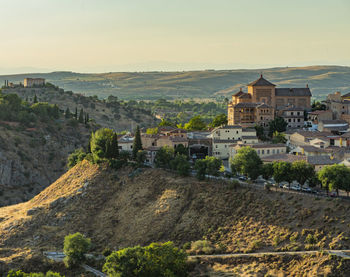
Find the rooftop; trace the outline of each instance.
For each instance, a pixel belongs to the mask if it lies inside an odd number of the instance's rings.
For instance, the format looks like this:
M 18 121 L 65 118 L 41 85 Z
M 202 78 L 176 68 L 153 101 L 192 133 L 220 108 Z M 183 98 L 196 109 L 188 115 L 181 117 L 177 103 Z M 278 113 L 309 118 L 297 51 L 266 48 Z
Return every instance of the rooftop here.
M 263 75 L 261 74 L 259 79 L 256 80 L 248 84 L 248 86 L 275 86 L 274 84 L 268 81 L 264 78 L 263 79 Z
M 277 154 L 261 158 L 263 162 L 267 162 L 282 161 L 288 162 L 301 161 L 301 160 L 306 161 L 306 156 L 296 155 L 291 154 L 287 154 L 283 153 L 285 154 Z
M 278 96 L 312 96 L 310 89 L 307 87 L 305 88 L 276 88 L 275 91 L 275 95 Z
M 324 155 L 320 155 L 322 156 L 308 156 L 307 158 L 307 162 L 313 165 L 328 165 L 337 164 L 341 162 L 341 160 L 333 159 L 331 159 L 331 157 Z

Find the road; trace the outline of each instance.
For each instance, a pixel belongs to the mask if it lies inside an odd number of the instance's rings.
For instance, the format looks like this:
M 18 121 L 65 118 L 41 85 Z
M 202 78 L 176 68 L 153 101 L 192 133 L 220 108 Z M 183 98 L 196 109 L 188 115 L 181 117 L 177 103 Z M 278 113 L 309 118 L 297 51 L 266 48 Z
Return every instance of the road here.
M 45 251 L 44 250 L 43 255 L 49 259 L 57 262 L 61 262 L 64 260 L 65 256 L 66 255 L 62 252 L 49 251 Z M 83 263 L 82 268 L 85 270 L 94 274 L 95 276 L 100 277 L 107 277 L 107 275 Z
M 311 255 L 323 252 L 326 253 L 339 256 L 343 258 L 350 259 L 350 250 L 322 250 L 324 251 L 318 250 L 314 250 L 310 251 L 296 251 L 274 252 L 267 252 L 245 253 L 235 253 L 223 254 L 201 255 L 193 255 L 188 257 L 191 258 L 229 258 L 250 257 L 255 257 L 268 256 L 275 255 L 273 256 L 292 255 L 303 255 L 307 254 Z

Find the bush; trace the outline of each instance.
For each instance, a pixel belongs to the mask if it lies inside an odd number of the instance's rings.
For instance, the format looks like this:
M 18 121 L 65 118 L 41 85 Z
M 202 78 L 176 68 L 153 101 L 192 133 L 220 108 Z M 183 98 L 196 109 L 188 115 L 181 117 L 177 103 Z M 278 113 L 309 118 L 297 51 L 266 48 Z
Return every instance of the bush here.
M 308 234 L 305 240 L 306 243 L 311 244 L 315 244 L 317 243 L 317 239 L 316 236 L 312 235 L 313 234 Z
M 85 151 L 81 148 L 80 149 L 76 149 L 73 153 L 71 153 L 68 157 L 67 167 L 70 168 L 74 167 L 77 163 L 81 162 L 86 156 L 86 155 Z
M 107 275 L 112 277 L 147 276 L 161 277 L 166 276 L 187 276 L 187 267 L 186 263 L 187 257 L 186 253 L 174 246 L 172 242 L 168 242 L 163 244 L 159 243 L 153 243 L 145 247 L 135 246 L 137 247 L 127 248 L 114 252 L 109 256 L 107 257 L 106 262 L 103 267 L 103 270 Z
M 197 240 L 199 241 L 192 242 L 190 251 L 192 252 L 190 253 L 201 254 L 211 254 L 215 252 L 215 248 L 213 246 L 209 241 L 205 240 Z
M 7 276 L 8 277 L 65 277 L 63 276 L 62 276 L 58 273 L 50 271 L 49 270 L 46 274 L 42 273 L 25 273 L 20 270 L 15 272 L 14 270 L 10 270 Z
M 89 250 L 91 243 L 90 239 L 86 238 L 80 233 L 78 232 L 79 233 L 71 234 L 66 236 L 64 242 L 64 253 L 66 256 L 64 260 L 65 265 L 70 268 L 78 265 L 82 263 L 85 259 L 85 258 L 84 254 Z

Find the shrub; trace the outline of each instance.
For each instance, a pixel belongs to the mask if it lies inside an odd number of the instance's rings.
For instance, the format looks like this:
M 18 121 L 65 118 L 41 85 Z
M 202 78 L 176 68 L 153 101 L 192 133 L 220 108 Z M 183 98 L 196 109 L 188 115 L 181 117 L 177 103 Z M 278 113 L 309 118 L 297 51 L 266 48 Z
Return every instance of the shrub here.
M 63 276 L 62 276 L 58 273 L 50 271 L 49 270 L 46 274 L 42 273 L 24 273 L 24 272 L 20 270 L 18 271 L 10 270 L 7 276 L 8 277 L 65 277 Z
M 191 246 L 191 250 L 189 250 L 193 253 L 200 254 L 211 254 L 215 252 L 215 248 L 213 246 L 209 241 L 205 240 L 197 240 L 199 241 L 192 242 Z
M 85 151 L 81 148 L 79 149 L 77 149 L 72 153 L 68 156 L 67 163 L 67 167 L 70 168 L 74 167 L 77 163 L 81 162 L 86 156 L 86 155 Z
M 166 243 L 153 243 L 148 246 L 144 247 L 137 246 L 116 251 L 107 257 L 106 262 L 103 267 L 103 271 L 109 276 L 113 277 L 143 276 L 152 276 L 156 277 L 171 276 L 187 276 L 187 267 L 186 263 L 187 257 L 186 253 L 174 246 L 172 242 L 168 242 Z
M 82 263 L 85 259 L 85 258 L 84 254 L 89 250 L 91 243 L 90 239 L 86 238 L 80 233 L 78 232 L 79 233 L 71 234 L 66 236 L 64 242 L 64 253 L 66 256 L 64 260 L 65 265 L 70 268 L 78 265 Z
M 311 244 L 315 244 L 317 243 L 317 239 L 316 236 L 312 235 L 313 234 L 308 234 L 305 240 L 306 243 Z

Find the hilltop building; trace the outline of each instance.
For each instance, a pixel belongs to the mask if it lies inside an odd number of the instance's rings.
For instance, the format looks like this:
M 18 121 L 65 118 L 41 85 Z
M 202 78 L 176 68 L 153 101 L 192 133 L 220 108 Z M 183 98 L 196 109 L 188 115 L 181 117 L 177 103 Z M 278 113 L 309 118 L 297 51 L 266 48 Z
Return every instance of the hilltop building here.
M 311 92 L 308 86 L 304 88 L 276 88 L 276 86 L 267 80 L 261 75 L 259 79 L 247 85 L 248 90 L 247 94 L 240 89 L 240 91 L 232 95 L 232 100 L 228 105 L 228 125 L 234 125 L 241 124 L 246 127 L 249 126 L 253 126 L 256 124 L 263 126 L 268 126 L 268 122 L 274 119 L 276 112 L 291 106 L 302 110 L 302 111 L 311 109 Z M 295 125 L 302 125 L 299 121 L 292 123 L 300 123 Z
M 37 87 L 44 86 L 45 84 L 45 79 L 43 78 L 24 78 L 24 87 Z

